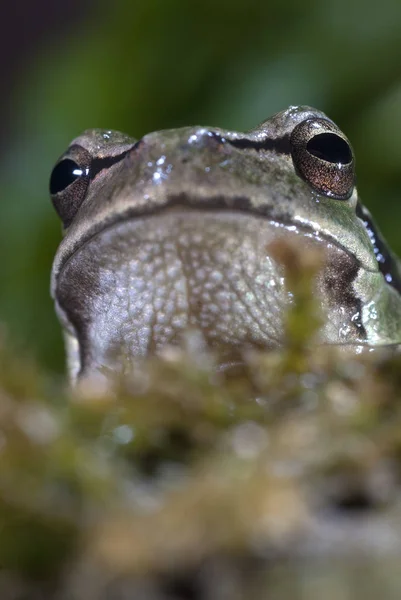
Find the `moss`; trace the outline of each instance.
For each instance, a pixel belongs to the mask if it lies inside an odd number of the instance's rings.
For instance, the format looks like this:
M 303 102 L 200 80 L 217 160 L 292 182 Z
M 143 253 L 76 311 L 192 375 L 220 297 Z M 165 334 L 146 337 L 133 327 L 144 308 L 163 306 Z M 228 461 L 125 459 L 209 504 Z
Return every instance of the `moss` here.
M 288 245 L 272 248 L 284 265 L 295 300 L 287 315 L 287 344 L 278 351 L 245 354 L 243 367 L 230 374 L 216 373 L 213 355 L 205 355 L 190 338 L 185 349 L 168 349 L 162 357 L 147 359 L 124 380 L 115 382 L 113 390 L 100 390 L 87 381 L 73 392 L 53 380 L 11 347 L 3 335 L 0 354 L 0 561 L 3 567 L 0 579 L 0 598 L 40 597 L 69 598 L 166 598 L 267 598 L 300 598 L 334 594 L 340 588 L 344 597 L 367 597 L 366 576 L 372 580 L 371 590 L 378 589 L 381 573 L 392 573 L 383 585 L 401 592 L 401 582 L 392 561 L 401 551 L 400 475 L 401 471 L 401 356 L 385 351 L 356 356 L 334 348 L 318 347 L 314 341 L 322 319 L 310 288 L 321 258 L 313 254 L 299 255 Z M 365 564 L 369 567 L 363 578 L 350 577 L 350 572 Z M 308 582 L 315 581 L 315 593 Z

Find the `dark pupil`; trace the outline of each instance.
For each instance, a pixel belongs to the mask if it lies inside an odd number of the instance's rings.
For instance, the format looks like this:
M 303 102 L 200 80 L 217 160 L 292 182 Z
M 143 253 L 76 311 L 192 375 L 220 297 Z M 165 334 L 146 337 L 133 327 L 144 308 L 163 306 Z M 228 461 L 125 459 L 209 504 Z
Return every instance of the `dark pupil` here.
M 50 180 L 50 193 L 53 195 L 60 192 L 66 188 L 84 173 L 82 169 L 77 163 L 70 159 L 64 159 L 53 168 Z
M 314 136 L 307 144 L 307 150 L 313 155 L 328 162 L 347 164 L 352 161 L 352 155 L 351 150 L 347 142 L 340 137 L 332 133 L 323 133 Z

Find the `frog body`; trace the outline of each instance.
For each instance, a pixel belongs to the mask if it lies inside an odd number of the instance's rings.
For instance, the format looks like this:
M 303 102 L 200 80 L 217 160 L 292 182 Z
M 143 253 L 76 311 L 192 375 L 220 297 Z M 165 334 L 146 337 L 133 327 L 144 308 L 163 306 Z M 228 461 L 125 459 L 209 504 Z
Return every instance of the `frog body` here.
M 290 107 L 246 134 L 209 127 L 190 127 L 147 134 L 139 141 L 115 131 L 90 130 L 74 140 L 54 168 L 50 184 L 53 202 L 64 224 L 65 234 L 54 260 L 51 290 L 66 337 L 69 368 L 72 379 L 109 368 L 114 370 L 139 357 L 159 352 L 168 345 L 181 343 L 183 334 L 190 329 L 197 330 L 207 347 L 218 349 L 230 364 L 246 348 L 274 348 L 283 343 L 285 310 L 290 301 L 281 267 L 268 252 L 269 244 L 276 239 L 302 240 L 306 244 L 324 250 L 327 262 L 315 285 L 327 318 L 321 332 L 322 343 L 372 347 L 401 344 L 401 279 L 399 262 L 387 247 L 366 209 L 361 204 L 354 184 L 355 174 L 353 152 L 346 137 L 324 113 L 308 107 Z

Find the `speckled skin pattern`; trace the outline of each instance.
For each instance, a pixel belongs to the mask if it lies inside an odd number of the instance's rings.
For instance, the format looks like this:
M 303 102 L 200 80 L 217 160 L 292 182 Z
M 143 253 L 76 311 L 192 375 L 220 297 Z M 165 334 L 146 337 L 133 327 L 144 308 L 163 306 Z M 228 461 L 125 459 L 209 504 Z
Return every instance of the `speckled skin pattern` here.
M 355 187 L 347 200 L 334 199 L 317 192 L 298 174 L 288 147 L 292 129 L 306 118 L 328 118 L 322 113 L 306 107 L 291 107 L 246 134 L 213 128 L 195 127 L 151 133 L 137 141 L 117 132 L 90 130 L 71 143 L 87 150 L 97 161 L 86 195 L 67 230 L 53 263 L 52 292 L 66 336 L 71 379 L 107 368 L 118 369 L 140 356 L 157 353 L 168 344 L 180 344 L 187 329 L 196 330 L 207 347 L 218 348 L 228 363 L 238 360 L 245 347 L 270 348 L 283 343 L 283 313 L 292 299 L 285 286 L 282 268 L 269 254 L 269 243 L 279 238 L 290 239 L 324 250 L 325 265 L 315 284 L 327 318 L 321 334 L 322 342 L 357 346 L 401 343 L 401 303 L 399 291 L 387 283 L 379 269 L 372 242 L 361 219 L 356 216 L 357 194 Z

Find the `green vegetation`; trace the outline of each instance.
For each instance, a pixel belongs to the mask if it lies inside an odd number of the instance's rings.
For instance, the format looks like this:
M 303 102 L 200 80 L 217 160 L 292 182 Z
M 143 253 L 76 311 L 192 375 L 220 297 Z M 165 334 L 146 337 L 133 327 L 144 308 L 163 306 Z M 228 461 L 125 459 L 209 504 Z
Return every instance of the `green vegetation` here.
M 244 355 L 244 365 L 232 372 L 216 373 L 213 356 L 202 352 L 191 333 L 183 350 L 168 348 L 163 357 L 144 360 L 128 377 L 113 384 L 113 390 L 106 390 L 95 380 L 82 382 L 74 392 L 67 391 L 2 340 L 0 367 L 0 563 L 0 595 L 1 599 L 28 598 L 118 599 L 123 597 L 160 599 L 181 598 L 314 598 L 341 592 L 343 598 L 373 598 L 373 592 L 395 599 L 401 590 L 401 580 L 395 565 L 401 537 L 400 475 L 401 471 L 401 357 L 389 352 L 355 354 L 315 345 L 314 338 L 320 324 L 310 286 L 321 259 L 311 252 L 298 254 L 293 247 L 277 243 L 271 251 L 283 262 L 295 301 L 287 316 L 288 342 L 283 350 Z
M 205 0 L 200 3 L 181 0 L 99 0 L 88 13 L 71 14 L 71 28 L 64 38 L 50 34 L 27 58 L 11 99 L 10 135 L 1 158 L 0 253 L 0 600 L 198 600 L 322 600 L 400 599 L 401 356 L 386 351 L 356 355 L 316 346 L 314 339 L 320 319 L 310 291 L 310 280 L 320 260 L 311 254 L 294 263 L 291 247 L 276 247 L 297 300 L 288 316 L 288 342 L 282 351 L 244 356 L 244 366 L 235 372 L 215 374 L 213 356 L 203 354 L 190 334 L 185 350 L 169 350 L 163 357 L 146 361 L 110 394 L 93 381 L 70 393 L 59 375 L 64 369 L 61 335 L 48 291 L 51 263 L 61 235 L 59 222 L 48 200 L 47 187 L 51 167 L 73 137 L 89 127 L 116 128 L 140 137 L 148 131 L 197 123 L 244 130 L 291 104 L 309 104 L 327 112 L 350 137 L 357 157 L 358 190 L 396 252 L 401 255 L 400 221 L 401 153 L 400 50 L 401 3 L 397 0 L 339 0 L 325 3 L 313 1 Z

